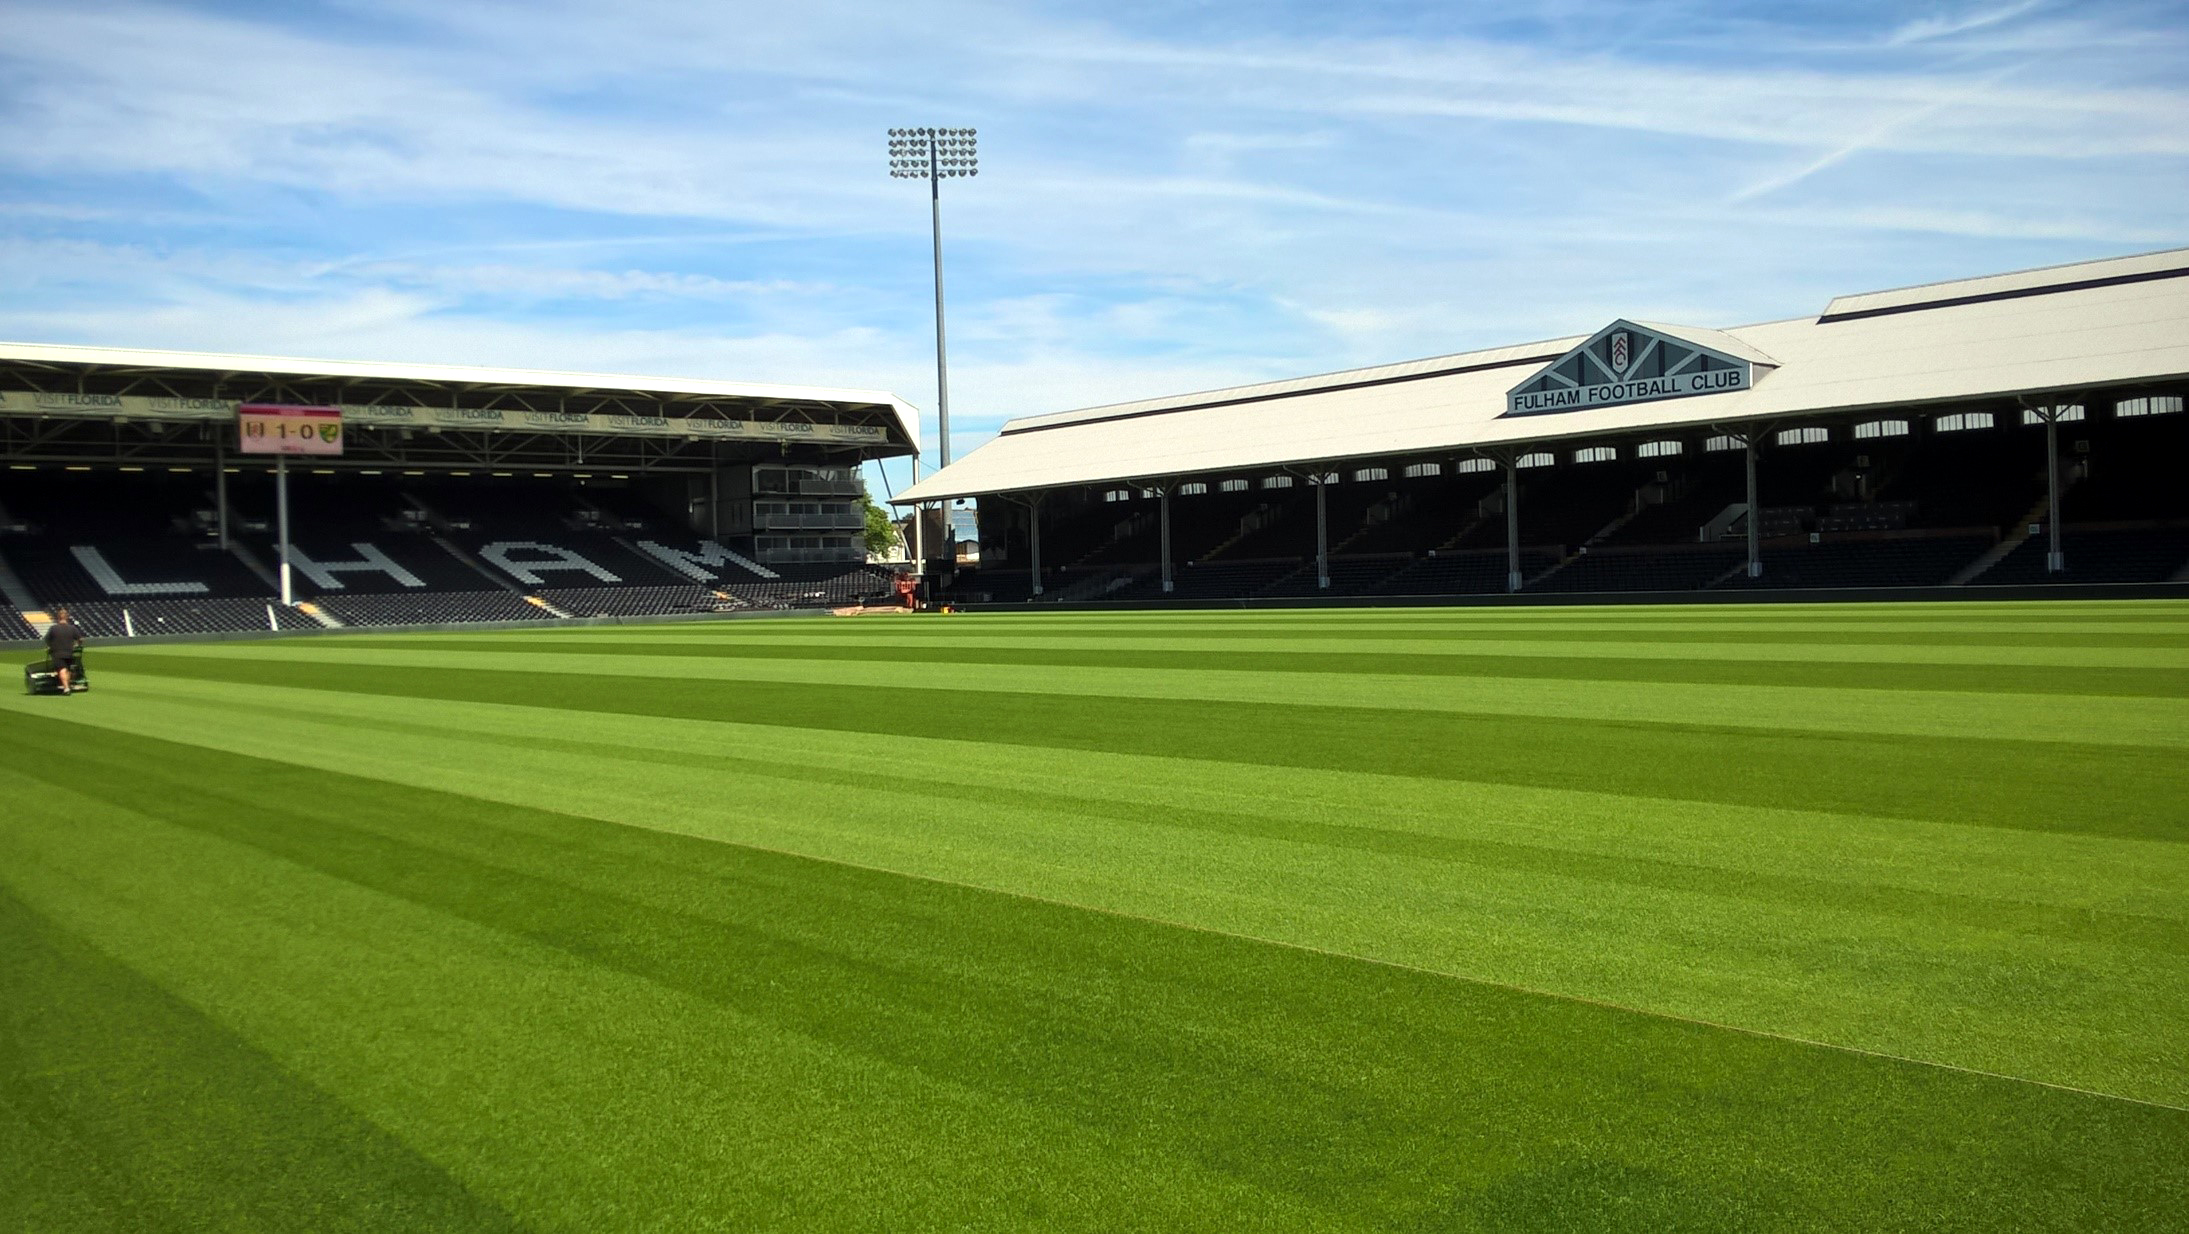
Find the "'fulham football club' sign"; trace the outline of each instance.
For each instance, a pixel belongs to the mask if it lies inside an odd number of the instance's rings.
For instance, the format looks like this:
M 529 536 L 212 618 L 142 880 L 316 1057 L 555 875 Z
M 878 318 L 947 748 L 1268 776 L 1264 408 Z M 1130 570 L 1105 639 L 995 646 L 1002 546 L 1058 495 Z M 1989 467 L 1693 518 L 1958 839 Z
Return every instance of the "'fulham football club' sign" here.
M 1749 389 L 1759 367 L 1755 358 L 1730 349 L 1741 345 L 1727 338 L 1728 348 L 1720 349 L 1666 330 L 1650 328 L 1622 320 L 1609 326 L 1508 393 L 1507 415 L 1541 414 Z

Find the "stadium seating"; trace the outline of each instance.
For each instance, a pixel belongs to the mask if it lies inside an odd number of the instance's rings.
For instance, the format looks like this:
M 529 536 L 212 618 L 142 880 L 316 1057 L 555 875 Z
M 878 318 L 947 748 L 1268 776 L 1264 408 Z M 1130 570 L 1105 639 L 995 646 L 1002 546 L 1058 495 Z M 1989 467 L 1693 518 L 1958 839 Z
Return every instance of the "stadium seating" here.
M 1763 574 L 1755 579 L 1739 573 L 1715 583 L 1719 588 L 1851 588 L 1939 586 L 1996 544 L 1996 533 L 1952 535 L 1892 535 L 1888 533 L 1810 543 L 1771 542 L 1762 549 Z
M 747 607 L 765 609 L 831 608 L 893 602 L 893 573 L 880 567 L 831 564 L 812 564 L 803 566 L 785 566 L 778 569 L 779 578 L 771 581 L 723 583 L 719 588 Z
M 1390 575 L 1365 590 L 1363 594 L 1388 596 L 1486 594 L 1506 592 L 1508 567 L 1506 552 L 1500 550 L 1456 550 L 1418 559 L 1413 564 Z M 1531 577 L 1557 563 L 1556 553 L 1532 547 L 1521 552 L 1522 577 Z
M 30 540 L 9 540 L 6 557 L 30 592 L 47 605 L 146 599 L 274 598 L 275 586 L 213 542 L 182 536 L 117 538 L 93 536 L 74 530 Z
M 1225 560 L 1173 566 L 1173 591 L 1164 593 L 1159 571 L 1152 571 L 1108 597 L 1120 600 L 1201 600 L 1238 598 L 1251 595 L 1297 569 L 1300 563 L 1297 558 L 1237 561 Z
M 2045 568 L 2049 541 L 2044 534 L 2033 535 L 1972 581 L 1980 585 L 2028 585 L 2062 581 L 2096 583 L 2133 583 L 2166 581 L 2189 568 L 2189 524 L 2121 527 L 2090 527 L 2069 523 L 2062 526 L 2062 550 L 2067 567 L 2065 574 L 2048 574 Z
M 0 634 L 23 637 L 21 611 L 67 604 L 94 637 L 370 625 L 521 621 L 847 606 L 892 600 L 891 572 L 853 562 L 766 566 L 743 540 L 706 539 L 639 488 L 567 477 L 424 475 L 305 469 L 291 471 L 292 585 L 305 610 L 279 605 L 273 474 L 256 461 L 226 470 L 230 546 L 215 536 L 215 476 L 205 467 L 157 472 L 55 468 L 10 470 L 0 520 L 0 574 L 16 607 L 0 613 Z M 2008 406 L 1956 428 L 1925 412 L 1885 418 L 1858 437 L 1852 425 L 1771 433 L 1755 454 L 1763 576 L 1745 575 L 1747 460 L 1741 449 L 1710 449 L 1700 430 L 1652 447 L 1541 449 L 1551 462 L 1516 473 L 1523 592 L 1542 594 L 2135 583 L 2181 580 L 2189 569 L 2189 487 L 2178 483 L 2179 461 L 2189 449 L 2189 415 L 2119 416 L 2099 400 L 2088 417 L 2057 426 L 2068 571 L 2048 575 L 2041 524 L 2051 515 L 2042 429 Z M 954 571 L 933 594 L 945 602 L 1169 602 L 1502 594 L 1507 588 L 1505 471 L 1468 459 L 1333 465 L 1323 495 L 1330 587 L 1317 586 L 1317 489 L 1295 470 L 1193 480 L 1169 490 L 1171 591 L 1161 587 L 1162 501 L 1133 486 L 1051 492 L 1040 507 L 1045 592 L 1033 596 L 1026 508 L 1003 503 L 982 507 L 981 564 Z
M 1571 593 L 1637 591 L 1680 591 L 1701 588 L 1737 569 L 1746 557 L 1745 549 L 1716 543 L 1658 547 L 1648 546 L 1604 547 L 1573 558 L 1558 569 L 1531 581 L 1527 590 L 1548 593 Z
M 419 625 L 497 621 L 550 620 L 555 614 L 528 601 L 523 595 L 507 591 L 473 591 L 469 592 L 420 592 L 405 594 L 348 595 L 323 597 L 316 602 L 321 609 L 346 626 Z
M 142 599 L 126 601 L 93 601 L 71 604 L 71 616 L 88 635 L 111 638 L 320 628 L 320 624 L 297 610 L 280 605 L 272 597 L 240 599 Z
M 675 586 L 640 586 L 589 588 L 551 588 L 537 593 L 550 604 L 573 616 L 629 616 L 691 612 L 729 611 L 747 606 L 745 602 L 711 587 L 688 584 Z
M 0 641 L 13 640 L 27 640 L 37 638 L 38 633 L 12 605 L 0 601 Z
M 1319 576 L 1315 561 L 1311 558 L 1291 573 L 1262 589 L 1258 594 L 1271 597 L 1328 595 L 1335 596 L 1362 594 L 1413 562 L 1411 554 L 1395 554 L 1332 556 L 1328 563 L 1329 588 L 1318 587 Z
M 0 535 L 0 554 L 23 591 L 41 606 L 68 605 L 87 633 L 97 638 L 365 626 L 553 620 L 560 614 L 585 617 L 847 606 L 888 596 L 889 574 L 854 562 L 766 568 L 734 548 L 697 537 L 631 490 L 522 481 L 314 472 L 292 472 L 289 496 L 293 592 L 318 615 L 278 603 L 275 495 L 272 476 L 256 465 L 231 469 L 227 482 L 232 548 L 220 547 L 211 471 L 167 474 L 11 471 Z M 32 637 L 12 607 L 0 637 Z

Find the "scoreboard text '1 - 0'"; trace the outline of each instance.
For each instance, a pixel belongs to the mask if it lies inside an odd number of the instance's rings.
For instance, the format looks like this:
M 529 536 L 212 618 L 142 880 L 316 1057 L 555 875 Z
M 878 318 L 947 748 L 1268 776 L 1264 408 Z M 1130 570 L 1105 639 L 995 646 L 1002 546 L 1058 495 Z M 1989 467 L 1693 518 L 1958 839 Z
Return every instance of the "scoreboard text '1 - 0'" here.
M 333 407 L 266 404 L 243 404 L 238 407 L 239 449 L 247 453 L 338 455 L 342 453 L 342 417 L 339 409 Z

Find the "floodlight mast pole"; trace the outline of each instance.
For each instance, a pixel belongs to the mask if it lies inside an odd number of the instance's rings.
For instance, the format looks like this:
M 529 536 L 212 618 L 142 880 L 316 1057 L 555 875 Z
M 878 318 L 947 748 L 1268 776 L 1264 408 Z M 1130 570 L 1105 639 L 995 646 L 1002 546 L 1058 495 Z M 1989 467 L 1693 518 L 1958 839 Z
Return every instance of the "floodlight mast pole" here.
M 938 449 L 941 468 L 947 468 L 951 462 L 943 270 L 939 204 L 939 177 L 934 145 L 931 140 L 928 148 L 931 197 L 931 221 L 937 367 Z M 950 534 L 946 516 L 945 542 L 949 544 Z
M 977 176 L 977 130 L 924 127 L 889 130 L 892 177 L 897 178 L 925 178 L 930 186 L 937 370 L 938 450 L 941 469 L 949 467 L 951 459 L 939 185 L 942 178 Z M 945 498 L 942 533 L 945 553 L 954 558 L 949 500 Z M 915 522 L 922 508 L 916 505 Z

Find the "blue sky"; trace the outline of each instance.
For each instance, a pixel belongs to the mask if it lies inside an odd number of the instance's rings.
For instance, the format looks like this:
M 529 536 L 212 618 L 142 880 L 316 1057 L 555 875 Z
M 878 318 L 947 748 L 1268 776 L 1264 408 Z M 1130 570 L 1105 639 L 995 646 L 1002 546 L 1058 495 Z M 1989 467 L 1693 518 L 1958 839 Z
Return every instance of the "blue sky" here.
M 2166 3 L 1460 3 L 1110 2 L 1037 5 L 390 0 L 192 5 L 0 0 L 0 338 L 638 372 L 891 389 L 933 413 L 932 333 L 924 186 L 886 176 L 885 129 L 918 123 L 980 128 L 983 174 L 945 185 L 954 416 L 961 455 L 1006 417 L 1587 331 L 1618 315 L 1718 326 L 1812 313 L 1836 293 L 2189 244 L 2189 5 Z

